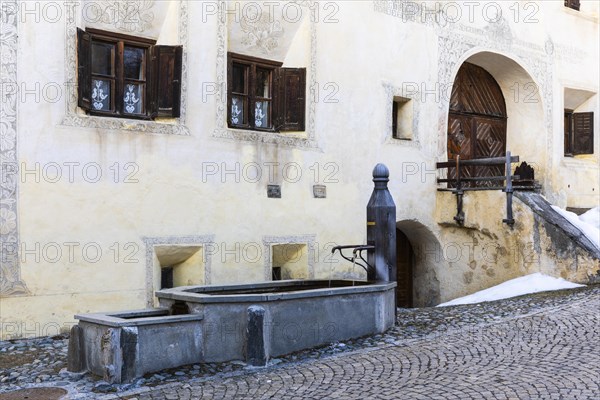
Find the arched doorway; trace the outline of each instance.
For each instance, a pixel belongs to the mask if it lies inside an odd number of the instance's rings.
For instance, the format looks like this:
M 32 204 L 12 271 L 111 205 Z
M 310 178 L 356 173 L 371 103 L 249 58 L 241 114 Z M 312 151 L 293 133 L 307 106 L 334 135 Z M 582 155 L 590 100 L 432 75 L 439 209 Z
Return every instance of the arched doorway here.
M 400 229 L 396 229 L 396 245 L 397 259 L 396 257 L 397 273 L 396 302 L 396 307 L 409 308 L 413 307 L 413 271 L 415 260 L 415 255 L 411 244 L 407 236 Z
M 396 301 L 398 307 L 431 307 L 440 303 L 440 281 L 438 277 L 440 270 L 446 269 L 446 264 L 442 258 L 441 245 L 430 229 L 417 220 L 403 220 L 396 223 L 397 278 Z
M 491 74 L 481 67 L 471 63 L 465 62 L 459 70 L 453 85 L 449 108 L 447 150 L 448 160 L 454 160 L 458 154 L 462 160 L 469 159 L 505 156 L 506 151 L 507 121 L 506 103 L 500 87 Z M 476 166 L 460 170 L 464 177 L 478 177 L 503 174 L 503 166 Z M 489 186 L 492 182 L 473 182 L 472 186 Z M 449 174 L 452 178 L 456 171 L 449 169 Z

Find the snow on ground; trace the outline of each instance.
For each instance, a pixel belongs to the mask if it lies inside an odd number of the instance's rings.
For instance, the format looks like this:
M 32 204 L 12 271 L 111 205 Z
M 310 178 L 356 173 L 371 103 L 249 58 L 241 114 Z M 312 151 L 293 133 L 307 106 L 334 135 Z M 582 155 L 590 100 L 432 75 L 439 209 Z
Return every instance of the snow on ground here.
M 464 297 L 458 298 L 448 302 L 440 304 L 437 307 L 465 304 L 472 304 L 503 299 L 531 293 L 574 288 L 585 286 L 567 281 L 561 278 L 556 278 L 540 273 L 536 273 L 510 280 L 498 285 L 475 293 Z
M 600 249 L 600 207 L 593 208 L 580 216 L 572 212 L 567 211 L 553 205 L 552 208 L 560 214 L 576 227 Z
M 596 228 L 600 230 L 600 207 L 596 207 L 587 211 L 587 212 L 579 216 L 580 220 L 589 224 L 596 227 Z

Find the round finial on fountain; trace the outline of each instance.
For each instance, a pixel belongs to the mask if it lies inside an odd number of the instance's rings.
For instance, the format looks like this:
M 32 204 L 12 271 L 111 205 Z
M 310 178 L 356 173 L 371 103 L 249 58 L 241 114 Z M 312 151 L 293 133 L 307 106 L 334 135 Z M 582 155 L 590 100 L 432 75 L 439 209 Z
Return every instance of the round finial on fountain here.
M 380 163 L 375 166 L 375 167 L 373 171 L 373 182 L 375 182 L 378 187 L 377 183 L 383 183 L 382 187 L 387 187 L 387 183 L 389 180 L 389 170 L 386 165 Z

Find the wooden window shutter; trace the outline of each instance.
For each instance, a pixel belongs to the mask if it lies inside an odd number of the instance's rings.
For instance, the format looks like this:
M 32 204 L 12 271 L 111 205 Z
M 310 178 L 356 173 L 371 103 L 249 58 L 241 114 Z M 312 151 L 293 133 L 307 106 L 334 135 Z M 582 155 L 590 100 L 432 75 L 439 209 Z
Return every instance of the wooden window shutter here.
M 582 113 L 573 113 L 573 155 L 586 154 L 593 154 L 594 150 L 593 135 L 593 112 L 586 112 Z
M 78 106 L 87 110 L 91 110 L 91 47 L 92 39 L 91 35 L 83 30 L 78 28 L 77 32 L 78 66 Z
M 572 156 L 572 112 L 565 110 L 564 117 L 564 156 Z
M 152 47 L 152 67 L 153 81 L 150 89 L 151 91 L 149 110 L 152 117 L 169 117 L 173 118 L 180 117 L 181 93 L 182 62 L 183 46 L 161 46 Z
M 565 7 L 568 7 L 578 11 L 580 10 L 580 0 L 565 0 L 564 3 Z
M 306 68 L 278 68 L 276 71 L 277 93 L 277 115 L 276 126 L 279 131 L 305 131 L 305 125 L 306 84 Z

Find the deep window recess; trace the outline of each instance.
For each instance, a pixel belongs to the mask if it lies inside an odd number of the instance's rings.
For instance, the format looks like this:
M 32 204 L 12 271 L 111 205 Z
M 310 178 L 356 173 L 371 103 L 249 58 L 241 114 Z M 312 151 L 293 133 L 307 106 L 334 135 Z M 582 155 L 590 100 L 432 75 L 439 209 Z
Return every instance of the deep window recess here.
M 174 272 L 173 267 L 162 267 L 161 270 L 161 282 L 160 289 L 169 289 L 174 287 Z
M 157 46 L 153 40 L 91 29 L 84 31 L 78 28 L 78 105 L 92 115 L 145 119 L 153 119 L 157 117 L 180 117 L 182 46 Z
M 578 11 L 580 10 L 580 0 L 564 0 L 564 6 Z
M 228 126 L 232 128 L 258 130 L 278 132 L 283 131 L 303 131 L 305 115 L 306 72 L 305 68 L 283 68 L 279 62 L 229 53 L 228 58 Z
M 412 107 L 412 103 L 411 99 L 400 97 L 394 97 L 392 109 L 392 134 L 393 138 L 403 140 L 412 140 L 413 138 L 412 126 L 413 122 Z
M 571 156 L 594 153 L 593 132 L 593 112 L 588 112 L 576 113 L 570 110 L 565 110 L 564 117 L 564 156 Z

